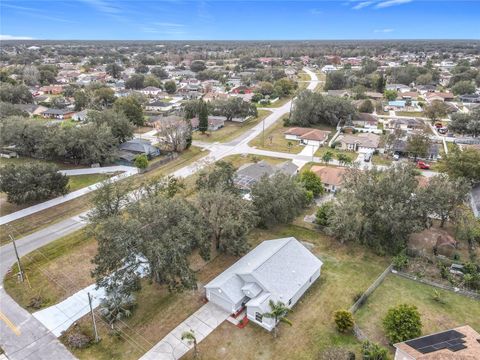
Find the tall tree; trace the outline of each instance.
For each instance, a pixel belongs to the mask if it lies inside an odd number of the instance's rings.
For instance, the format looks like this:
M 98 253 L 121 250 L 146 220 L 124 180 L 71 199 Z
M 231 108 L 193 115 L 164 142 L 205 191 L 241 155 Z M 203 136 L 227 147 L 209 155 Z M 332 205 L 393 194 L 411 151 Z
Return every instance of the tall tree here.
M 406 150 L 412 157 L 413 155 L 415 162 L 418 157 L 426 157 L 428 153 L 429 149 L 431 145 L 431 141 L 429 137 L 423 134 L 414 134 L 409 137 L 407 141 L 407 145 Z
M 116 79 L 119 79 L 121 76 L 123 69 L 119 64 L 115 63 L 111 63 L 106 66 L 106 72 L 111 76 Z
M 107 110 L 100 111 L 92 110 L 87 113 L 87 120 L 96 124 L 99 126 L 105 124 L 110 128 L 113 136 L 118 139 L 119 143 L 125 142 L 133 137 L 133 131 L 134 127 L 127 117 L 125 113 L 121 111 L 117 111 L 114 109 L 105 109 Z
M 200 110 L 198 115 L 199 119 L 199 130 L 203 135 L 208 129 L 208 124 L 209 126 L 208 119 L 208 108 L 206 104 L 201 99 L 200 102 L 200 106 L 199 104 Z
M 457 179 L 462 177 L 468 179 L 472 183 L 476 183 L 480 182 L 480 151 L 473 149 L 467 149 L 461 151 L 458 149 L 450 152 L 444 160 L 443 158 L 440 164 L 441 170 L 447 173 L 451 177 Z
M 137 126 L 142 126 L 144 123 L 144 117 L 143 110 L 142 106 L 140 102 L 137 97 L 131 96 L 126 97 L 118 98 L 115 102 L 113 107 L 115 110 L 124 112 L 126 116 L 130 121 L 133 124 Z
M 180 152 L 186 149 L 189 137 L 190 139 L 192 130 L 190 125 L 187 121 L 183 120 L 179 120 L 171 118 L 165 118 L 159 123 L 157 136 L 160 143 L 164 145 L 168 150 L 176 152 Z
M 264 177 L 252 187 L 251 192 L 253 203 L 257 211 L 261 225 L 267 227 L 279 224 L 289 224 L 294 218 L 300 214 L 308 202 L 307 193 L 304 187 L 296 181 L 296 179 L 282 173 L 277 173 L 270 177 Z

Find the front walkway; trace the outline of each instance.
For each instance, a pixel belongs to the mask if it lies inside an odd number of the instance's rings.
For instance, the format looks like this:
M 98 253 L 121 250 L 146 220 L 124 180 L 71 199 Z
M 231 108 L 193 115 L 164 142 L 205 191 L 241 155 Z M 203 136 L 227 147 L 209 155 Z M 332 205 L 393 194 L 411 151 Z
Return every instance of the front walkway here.
M 211 302 L 208 302 L 174 329 L 150 350 L 139 359 L 142 360 L 174 360 L 179 359 L 191 349 L 194 345 L 181 340 L 182 333 L 186 331 L 193 331 L 196 337 L 198 343 L 208 336 L 211 332 L 231 315 Z

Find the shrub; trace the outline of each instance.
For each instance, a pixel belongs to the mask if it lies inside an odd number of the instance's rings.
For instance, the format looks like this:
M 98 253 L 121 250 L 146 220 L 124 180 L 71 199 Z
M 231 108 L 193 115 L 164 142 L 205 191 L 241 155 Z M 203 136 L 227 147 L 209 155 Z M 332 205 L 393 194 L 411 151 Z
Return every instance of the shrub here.
M 333 215 L 333 203 L 331 202 L 324 202 L 318 209 L 316 213 L 316 224 L 323 227 L 327 227 L 330 223 L 331 216 Z
M 340 347 L 335 346 L 326 349 L 322 352 L 321 352 L 317 358 L 319 360 L 355 360 L 355 354 L 347 350 Z
M 77 349 L 83 349 L 89 346 L 93 342 L 93 338 L 85 333 L 76 325 L 62 334 L 64 338 L 66 343 L 70 348 Z
M 145 170 L 148 166 L 148 158 L 146 154 L 140 154 L 135 157 L 134 164 L 137 168 L 141 170 Z
M 416 306 L 405 304 L 401 304 L 388 310 L 387 314 L 383 321 L 383 325 L 386 333 L 386 336 L 392 344 L 394 343 L 401 342 L 421 336 L 421 329 L 422 325 L 420 315 Z
M 366 341 L 362 343 L 362 349 L 361 351 L 363 360 L 387 360 L 388 358 L 388 350 L 382 347 L 377 344 L 367 341 Z
M 118 320 L 121 320 L 122 318 L 131 316 L 132 311 L 136 304 L 136 300 L 133 294 L 125 294 L 118 292 L 113 291 L 108 293 L 106 298 L 102 299 L 99 312 L 109 323 L 111 325 Z
M 393 266 L 396 270 L 402 270 L 406 268 L 408 266 L 409 260 L 405 253 L 401 253 L 392 258 L 392 262 Z
M 37 310 L 41 308 L 44 302 L 44 300 L 42 296 L 40 295 L 38 295 L 31 298 L 28 307 L 29 307 Z
M 352 313 L 346 310 L 337 310 L 334 315 L 334 318 L 337 329 L 339 332 L 344 333 L 348 332 L 352 330 L 354 326 L 354 321 Z
M 318 196 L 324 192 L 324 190 L 322 182 L 319 176 L 318 176 L 313 172 L 311 170 L 307 170 L 307 171 L 302 172 L 300 176 L 300 182 L 304 185 L 305 189 L 312 192 L 314 197 Z

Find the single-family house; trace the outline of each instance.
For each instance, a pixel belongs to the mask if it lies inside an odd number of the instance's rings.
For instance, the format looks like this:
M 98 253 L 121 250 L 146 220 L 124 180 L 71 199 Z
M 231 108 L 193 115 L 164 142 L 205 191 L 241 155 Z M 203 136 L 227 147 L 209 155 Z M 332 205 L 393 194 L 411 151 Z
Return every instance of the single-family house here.
M 270 331 L 276 326 L 275 320 L 263 315 L 271 311 L 269 302 L 282 302 L 289 308 L 293 307 L 312 284 L 318 279 L 323 263 L 294 237 L 264 241 L 259 245 L 214 279 L 205 286 L 206 298 L 216 305 L 233 314 L 237 314 L 245 310 L 249 320 Z
M 71 118 L 72 116 L 75 112 L 71 110 L 65 109 L 57 109 L 49 108 L 41 113 L 44 118 L 55 119 L 62 120 Z
M 144 154 L 150 159 L 156 157 L 160 155 L 160 150 L 156 147 L 151 145 L 150 141 L 143 139 L 133 139 L 123 143 L 118 146 L 119 150 L 119 155 L 120 159 L 129 162 L 133 162 L 136 156 Z
M 454 99 L 454 95 L 452 93 L 444 92 L 430 92 L 425 95 L 425 98 L 428 103 L 431 103 L 435 101 L 442 101 L 442 102 L 446 101 L 450 101 Z
M 377 129 L 378 127 L 378 120 L 374 115 L 367 113 L 359 113 L 356 118 L 352 120 L 353 126 L 369 129 Z
M 168 112 L 172 110 L 173 108 L 173 104 L 169 102 L 165 102 L 158 100 L 156 100 L 146 104 L 145 107 L 146 111 L 155 112 Z
M 342 134 L 337 138 L 336 142 L 340 144 L 340 149 L 349 151 L 353 151 L 363 153 L 372 153 L 376 150 L 379 150 L 380 136 L 372 133 L 362 133 L 358 134 Z
M 157 96 L 163 93 L 163 90 L 159 88 L 152 86 L 148 86 L 138 91 L 141 93 L 147 96 Z
M 326 191 L 330 192 L 335 193 L 341 190 L 343 183 L 343 177 L 347 170 L 346 168 L 342 167 L 320 166 L 314 165 L 316 166 L 312 166 L 311 171 L 315 173 L 320 179 Z
M 405 131 L 421 130 L 425 127 L 425 123 L 421 120 L 413 118 L 393 118 L 389 119 L 386 125 L 387 128 L 393 130 L 397 129 Z
M 44 112 L 49 109 L 48 108 L 44 106 L 35 104 L 15 104 L 14 106 L 18 109 L 19 109 L 29 114 L 29 116 L 42 115 L 43 111 Z
M 436 86 L 434 85 L 419 85 L 415 87 L 420 94 L 424 95 L 427 93 L 431 92 L 435 92 L 436 90 Z
M 214 131 L 218 130 L 224 126 L 227 118 L 223 116 L 208 116 L 208 131 Z M 193 131 L 194 130 L 198 130 L 199 124 L 199 119 L 196 117 L 191 119 L 191 123 Z
M 290 128 L 286 131 L 284 133 L 286 139 L 300 141 L 301 145 L 305 145 L 322 146 L 328 138 L 331 132 L 317 129 L 298 127 L 293 127 L 295 128 Z
M 44 94 L 53 95 L 58 95 L 62 93 L 63 91 L 63 86 L 59 85 L 52 85 L 48 86 L 43 86 L 38 90 Z
M 464 95 L 460 95 L 459 97 L 460 101 L 467 103 L 480 103 L 480 94 L 466 94 Z
M 365 91 L 365 96 L 373 100 L 382 100 L 384 95 L 382 93 L 376 92 L 367 91 L 366 93 Z
M 327 65 L 323 66 L 321 70 L 322 72 L 327 74 L 328 73 L 332 72 L 337 71 L 337 68 L 333 65 Z
M 387 84 L 385 88 L 387 90 L 393 90 L 402 93 L 408 92 L 410 91 L 410 87 L 403 84 Z
M 449 359 L 454 360 L 469 360 L 480 359 L 480 334 L 469 325 L 465 325 L 452 329 L 394 344 L 395 349 L 396 348 L 394 360 L 445 360 Z
M 263 160 L 256 163 L 251 163 L 245 164 L 239 168 L 236 172 L 234 182 L 235 186 L 239 189 L 246 192 L 250 191 L 251 187 L 260 180 L 264 176 L 270 177 L 279 172 L 292 176 L 298 172 L 298 167 L 290 161 L 286 161 L 277 165 L 273 165 Z

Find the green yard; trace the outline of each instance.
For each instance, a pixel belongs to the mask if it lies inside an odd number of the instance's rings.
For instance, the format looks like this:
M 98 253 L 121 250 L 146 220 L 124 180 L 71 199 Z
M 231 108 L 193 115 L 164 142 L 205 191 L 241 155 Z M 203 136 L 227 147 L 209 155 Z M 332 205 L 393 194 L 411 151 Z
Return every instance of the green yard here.
M 334 158 L 335 160 L 340 153 L 349 157 L 354 161 L 358 158 L 358 153 L 351 151 L 347 151 L 338 149 L 334 149 L 330 147 L 326 146 L 324 146 L 319 148 L 315 154 L 316 157 L 322 158 L 323 155 L 328 151 L 332 153 Z
M 425 116 L 424 112 L 418 111 L 397 111 L 395 112 L 396 116 L 414 117 L 425 117 Z
M 193 140 L 201 141 L 206 142 L 226 142 L 232 140 L 261 122 L 264 118 L 268 116 L 271 112 L 267 110 L 258 110 L 258 116 L 243 123 L 237 123 L 229 121 L 225 122 L 225 126 L 219 130 L 213 131 L 208 131 L 204 134 L 200 134 L 202 133 L 196 130 L 193 134 Z
M 372 160 L 373 165 L 375 165 L 388 166 L 392 164 L 392 159 L 384 155 L 379 154 L 377 155 L 373 155 Z
M 418 307 L 423 325 L 422 334 L 428 334 L 467 324 L 480 332 L 480 305 L 479 301 L 448 291 L 438 289 L 390 274 L 375 292 L 370 296 L 365 304 L 355 315 L 357 323 L 369 338 L 386 346 L 388 342 L 383 333 L 382 322 L 389 308 L 404 303 L 412 304 Z M 444 303 L 433 300 L 434 290 L 438 292 Z
M 249 145 L 256 148 L 264 150 L 282 152 L 294 153 L 294 154 L 298 153 L 302 151 L 304 147 L 298 141 L 290 140 L 285 139 L 284 133 L 289 128 L 284 127 L 283 120 L 288 117 L 288 113 L 280 119 L 273 125 L 266 129 L 264 136 L 261 134 L 252 140 Z

